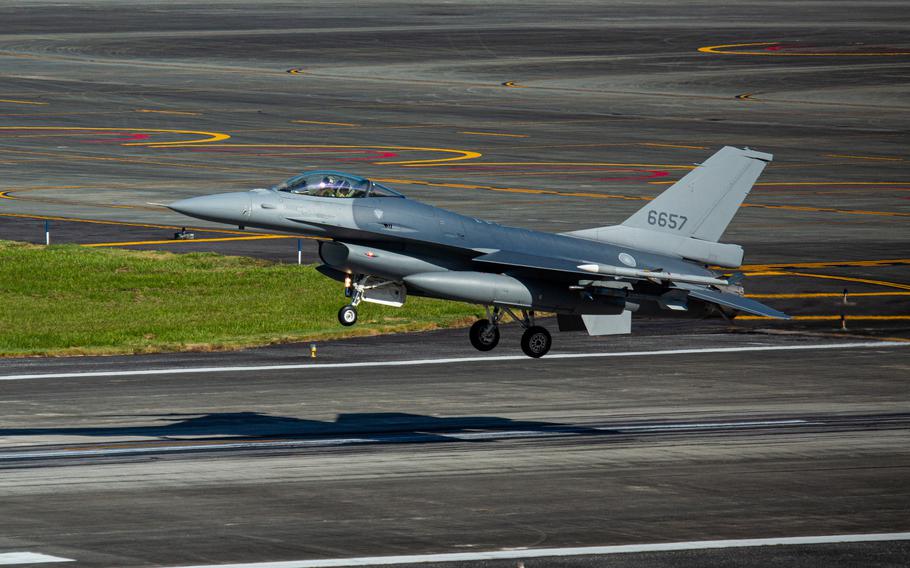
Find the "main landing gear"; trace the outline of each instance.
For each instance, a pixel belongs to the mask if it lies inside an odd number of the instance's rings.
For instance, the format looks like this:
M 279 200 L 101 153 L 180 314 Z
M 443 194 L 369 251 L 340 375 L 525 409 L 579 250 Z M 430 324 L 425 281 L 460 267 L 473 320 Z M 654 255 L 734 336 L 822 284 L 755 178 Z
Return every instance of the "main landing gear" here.
M 472 346 L 481 351 L 490 351 L 498 345 L 500 339 L 499 324 L 504 314 L 507 313 L 525 329 L 521 339 L 521 347 L 523 352 L 530 357 L 539 358 L 545 355 L 550 349 L 552 345 L 552 338 L 549 332 L 543 327 L 535 324 L 533 311 L 521 310 L 522 317 L 518 317 L 507 307 L 494 306 L 492 310 L 486 306 L 487 319 L 481 319 L 474 323 L 470 329 L 469 336 Z

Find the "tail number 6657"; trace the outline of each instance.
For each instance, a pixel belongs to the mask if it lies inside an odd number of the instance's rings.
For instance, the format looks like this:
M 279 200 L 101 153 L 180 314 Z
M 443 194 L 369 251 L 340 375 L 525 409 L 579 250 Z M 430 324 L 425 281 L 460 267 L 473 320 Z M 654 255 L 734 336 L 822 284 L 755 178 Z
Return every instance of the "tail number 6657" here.
M 667 227 L 671 229 L 681 230 L 687 221 L 687 217 L 682 215 L 665 212 L 660 212 L 653 210 L 649 210 L 647 220 L 650 225 L 656 225 L 662 227 Z

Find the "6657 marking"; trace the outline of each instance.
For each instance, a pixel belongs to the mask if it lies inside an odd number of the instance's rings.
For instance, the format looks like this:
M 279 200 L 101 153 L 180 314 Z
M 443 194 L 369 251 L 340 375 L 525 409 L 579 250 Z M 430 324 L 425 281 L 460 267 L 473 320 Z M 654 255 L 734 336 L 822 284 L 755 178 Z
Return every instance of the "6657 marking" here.
M 649 210 L 647 217 L 648 224 L 671 228 L 672 229 L 681 230 L 687 221 L 687 217 L 679 214 L 664 212 L 660 212 L 653 210 Z

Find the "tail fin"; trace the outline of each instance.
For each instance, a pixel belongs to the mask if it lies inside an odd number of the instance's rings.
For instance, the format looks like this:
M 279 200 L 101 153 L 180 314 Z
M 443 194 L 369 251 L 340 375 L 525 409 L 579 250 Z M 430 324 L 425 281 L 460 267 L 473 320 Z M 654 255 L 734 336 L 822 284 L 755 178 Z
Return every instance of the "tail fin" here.
M 774 157 L 770 154 L 727 146 L 717 152 L 625 221 L 622 226 L 660 232 L 712 242 L 718 241 L 766 165 Z

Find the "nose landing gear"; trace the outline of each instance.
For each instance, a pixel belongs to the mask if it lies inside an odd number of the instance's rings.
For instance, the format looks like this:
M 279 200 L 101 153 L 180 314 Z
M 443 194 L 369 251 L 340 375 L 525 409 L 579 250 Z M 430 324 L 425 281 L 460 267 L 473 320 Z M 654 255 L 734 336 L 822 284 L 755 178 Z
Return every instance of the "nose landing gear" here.
M 524 329 L 520 344 L 523 352 L 530 357 L 539 358 L 545 355 L 550 349 L 552 345 L 552 338 L 550 334 L 544 327 L 536 325 L 534 321 L 534 312 L 529 310 L 521 310 L 522 318 L 517 317 L 508 307 L 493 306 L 492 310 L 487 306 L 487 319 L 481 319 L 474 323 L 470 329 L 469 336 L 472 346 L 481 351 L 490 351 L 498 345 L 500 338 L 499 325 L 504 313 L 507 313 L 521 325 Z

